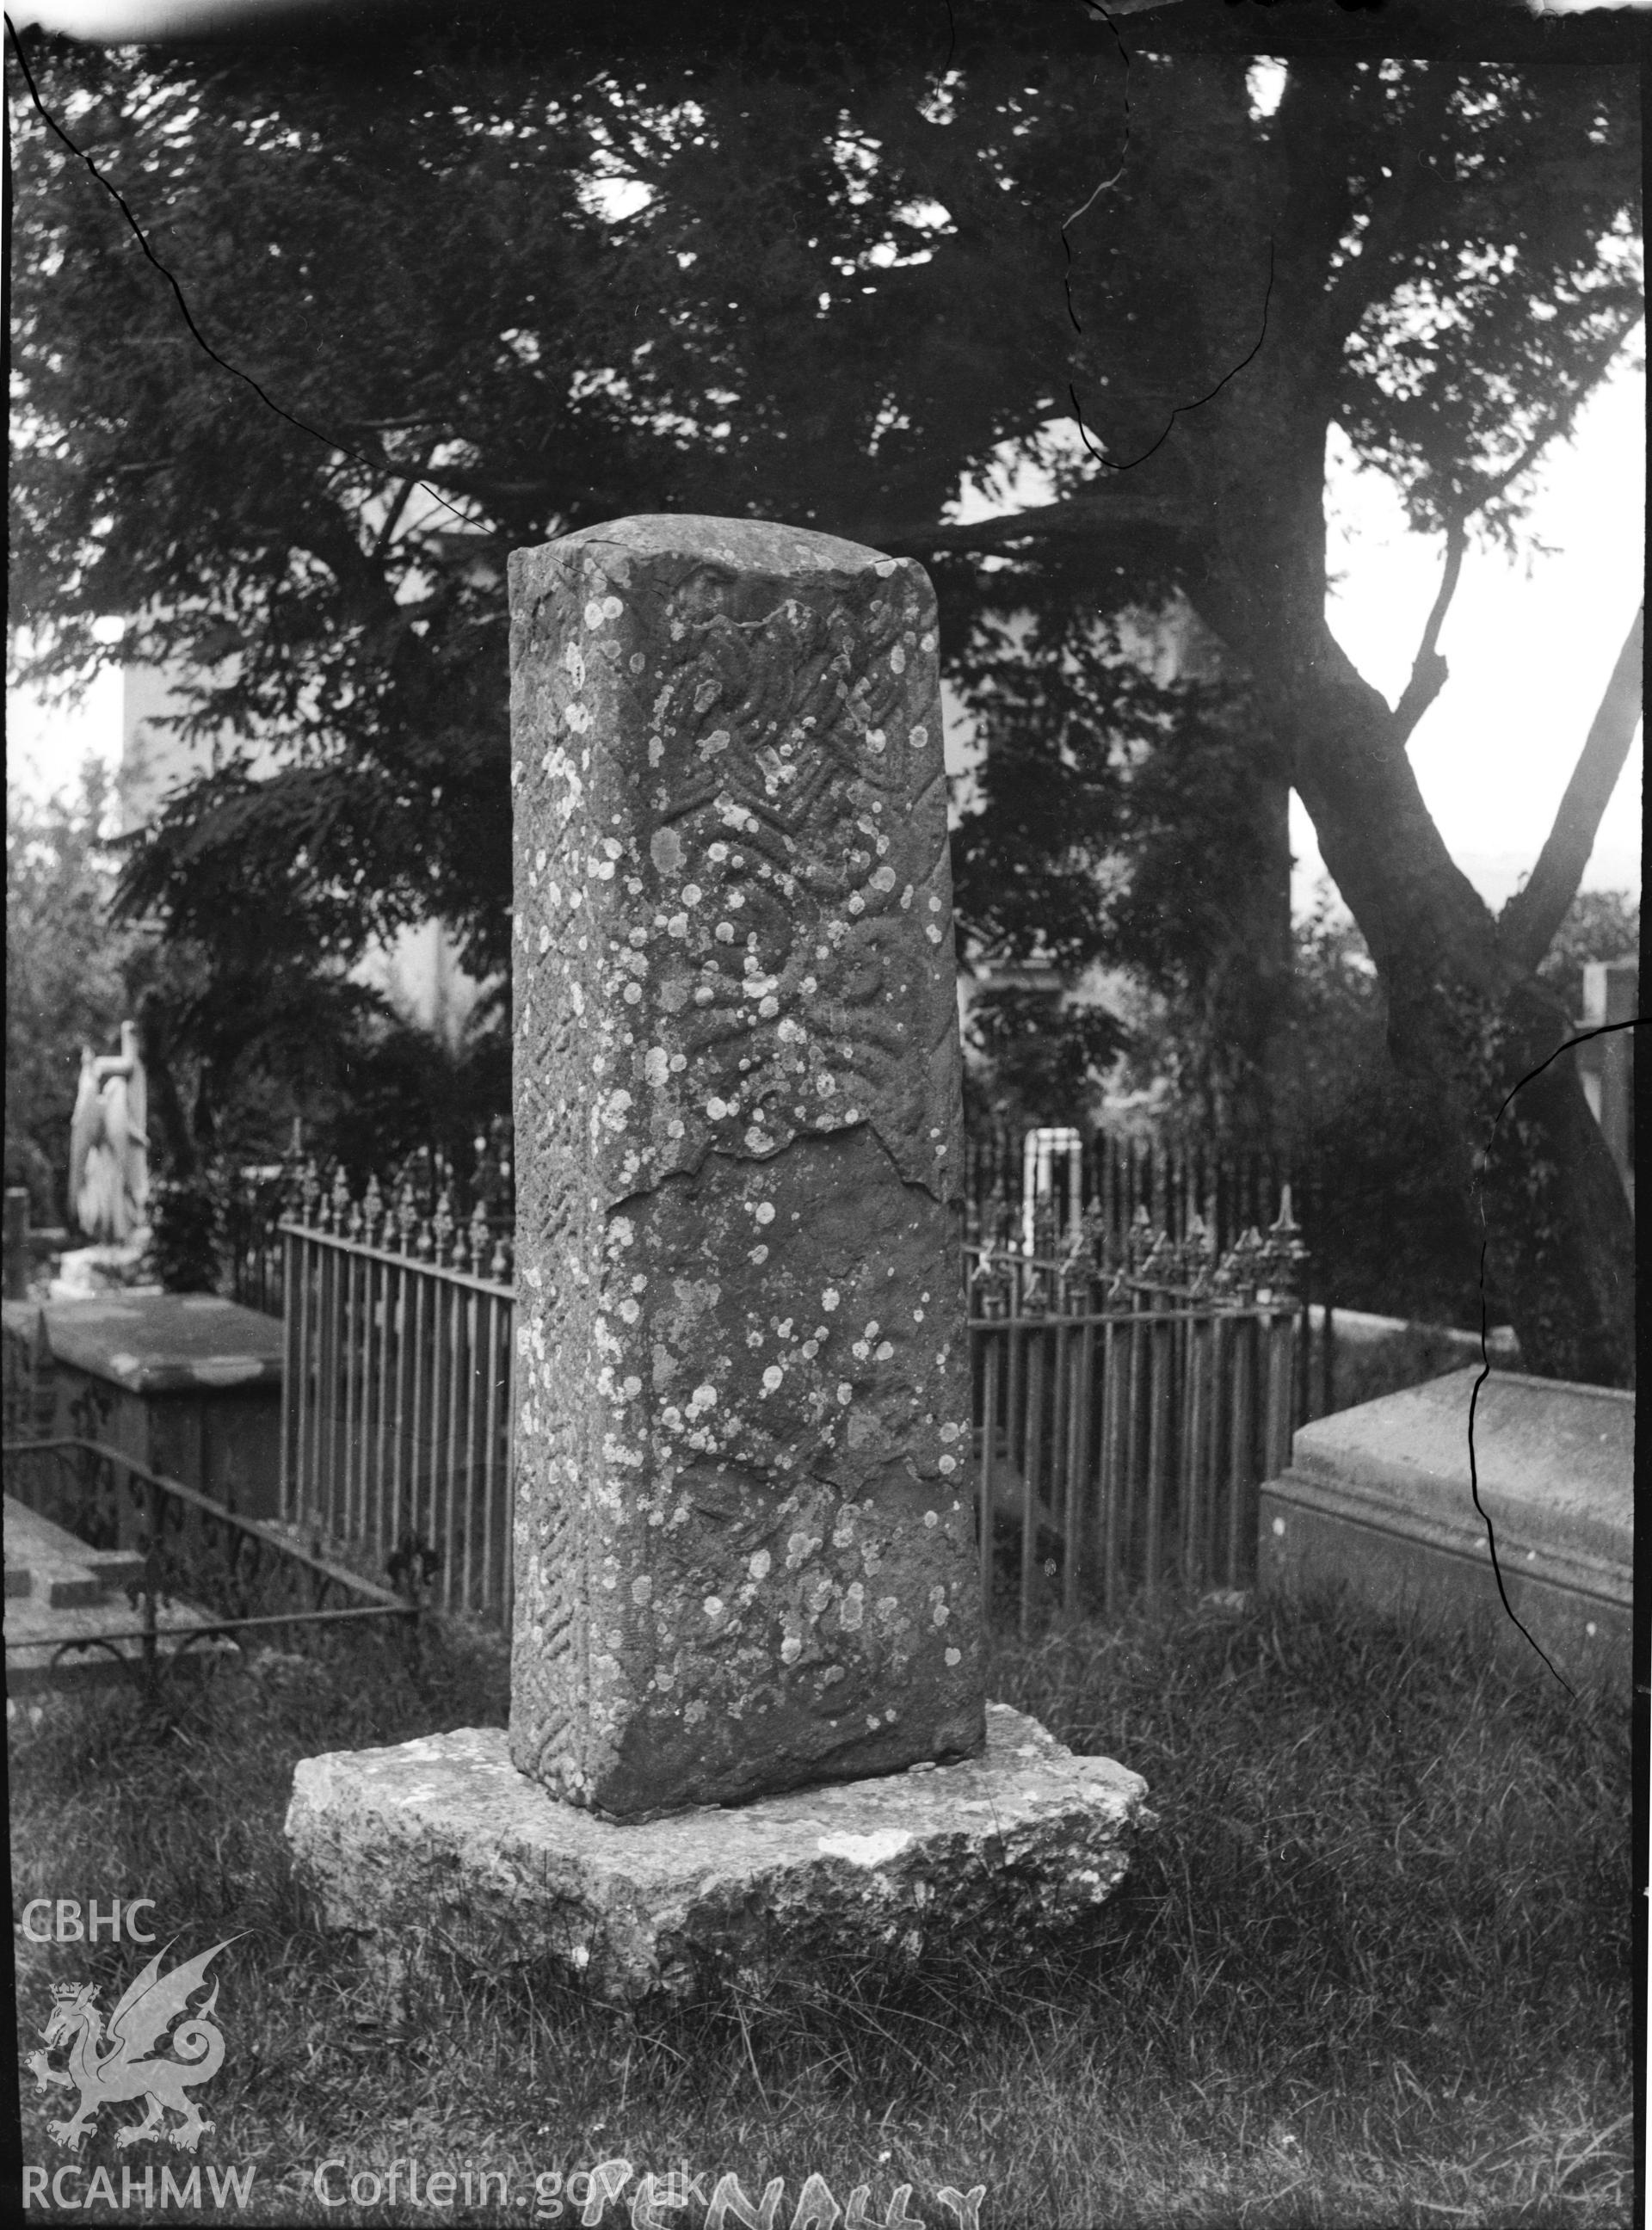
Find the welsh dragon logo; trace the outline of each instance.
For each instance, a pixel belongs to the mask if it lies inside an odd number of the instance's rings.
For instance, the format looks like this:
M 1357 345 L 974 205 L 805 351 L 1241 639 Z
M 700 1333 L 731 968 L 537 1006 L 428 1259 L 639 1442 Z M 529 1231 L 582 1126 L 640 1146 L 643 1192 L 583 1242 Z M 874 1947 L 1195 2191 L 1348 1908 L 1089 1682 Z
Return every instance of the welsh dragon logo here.
M 162 1975 L 163 1950 L 152 1959 L 115 2005 L 105 2030 L 94 1986 L 60 1982 L 54 1986 L 52 2011 L 41 2032 L 46 2048 L 30 2054 L 27 2063 L 41 2091 L 51 2085 L 80 2091 L 80 2106 L 69 2118 L 48 2123 L 48 2133 L 59 2145 L 75 2151 L 103 2105 L 147 2098 L 148 2111 L 142 2122 L 117 2129 L 116 2143 L 124 2148 L 145 2138 L 165 2138 L 184 2150 L 194 2151 L 203 2133 L 213 2130 L 187 2091 L 209 2081 L 223 2062 L 224 2037 L 212 2021 L 219 1990 L 215 1978 L 207 2002 L 176 2029 L 169 2040 L 177 2058 L 153 2056 L 152 2049 L 204 1982 L 206 1967 L 231 1937 Z M 58 2047 L 68 2050 L 68 2072 L 51 2066 L 50 2053 Z M 169 2126 L 168 2110 L 181 2118 Z

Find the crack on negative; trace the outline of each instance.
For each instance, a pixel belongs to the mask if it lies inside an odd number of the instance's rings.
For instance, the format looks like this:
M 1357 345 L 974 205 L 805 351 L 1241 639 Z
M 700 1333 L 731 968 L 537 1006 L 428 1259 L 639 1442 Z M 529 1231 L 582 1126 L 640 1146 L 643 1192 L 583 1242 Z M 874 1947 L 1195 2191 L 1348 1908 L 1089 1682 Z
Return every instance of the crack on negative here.
M 157 255 L 119 190 L 103 174 L 93 158 L 79 147 L 44 105 L 23 54 L 16 28 L 8 12 L 3 18 L 30 99 L 47 126 L 117 204 L 145 256 L 171 287 L 188 330 L 204 353 L 219 366 L 252 389 L 264 404 L 289 424 L 325 446 L 376 473 L 395 469 L 387 461 L 357 450 L 301 420 L 276 402 L 251 374 L 229 361 L 208 341 L 197 325 L 178 280 Z M 413 477 L 412 483 L 463 524 L 467 516 L 423 480 Z
M 1488 1346 L 1488 1305 L 1486 1286 L 1486 1264 L 1489 1244 L 1484 1192 L 1477 1172 L 1474 1189 L 1478 1195 L 1482 1234 L 1478 1280 L 1481 1307 L 1481 1368 L 1472 1389 L 1468 1428 L 1468 1444 L 1472 1499 L 1485 1527 L 1493 1569 L 1504 1611 L 1556 1679 L 1576 1702 L 1577 1692 L 1558 1670 L 1511 1607 L 1497 1553 L 1494 1524 L 1480 1498 L 1475 1434 L 1475 1422 L 1479 1391 L 1492 1374 Z M 1594 1038 L 1645 1025 L 1652 1017 L 1637 1016 L 1621 1022 L 1601 1025 L 1571 1036 L 1515 1083 L 1493 1118 L 1481 1167 L 1487 1166 L 1497 1125 L 1520 1091 L 1566 1053 Z
M 1257 357 L 1266 339 L 1274 274 L 1275 253 L 1274 236 L 1268 236 L 1268 271 L 1262 306 L 1261 327 L 1255 341 L 1245 357 L 1226 371 L 1209 391 L 1191 403 L 1173 407 L 1158 437 L 1137 457 L 1122 463 L 1107 457 L 1093 444 L 1085 426 L 1081 400 L 1074 383 L 1068 383 L 1080 436 L 1090 454 L 1107 469 L 1123 473 L 1147 461 L 1166 441 L 1177 418 L 1209 403 Z
M 1068 315 L 1075 332 L 1083 332 L 1073 301 L 1072 281 L 1073 256 L 1068 229 L 1087 214 L 1100 195 L 1118 184 L 1123 177 L 1130 149 L 1132 125 L 1129 81 L 1132 58 L 1113 17 L 1098 0 L 1086 0 L 1086 4 L 1104 19 L 1117 44 L 1125 68 L 1122 93 L 1123 134 L 1118 165 L 1112 176 L 1099 182 L 1087 199 L 1059 228 L 1065 257 L 1063 284 Z

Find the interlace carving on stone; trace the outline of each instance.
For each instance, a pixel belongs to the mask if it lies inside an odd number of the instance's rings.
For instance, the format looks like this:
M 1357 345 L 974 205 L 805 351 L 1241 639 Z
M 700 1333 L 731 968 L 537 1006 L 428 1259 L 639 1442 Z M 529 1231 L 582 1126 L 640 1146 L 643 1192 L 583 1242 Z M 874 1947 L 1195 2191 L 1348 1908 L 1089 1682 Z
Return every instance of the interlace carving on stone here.
M 776 600 L 774 582 L 690 560 L 662 604 L 639 619 L 610 583 L 629 568 L 623 554 L 584 547 L 558 598 L 582 599 L 584 624 L 553 675 L 544 714 L 553 734 L 541 770 L 566 782 L 559 834 L 579 809 L 594 827 L 603 791 L 640 779 L 651 811 L 616 816 L 623 834 L 599 841 L 587 860 L 529 868 L 540 910 L 536 944 L 561 954 L 571 979 L 534 1051 L 534 1068 L 552 1080 L 573 1054 L 570 1024 L 590 1011 L 584 1043 L 611 1084 L 592 1115 L 596 1164 L 610 1202 L 700 1163 L 707 1150 L 765 1157 L 803 1133 L 870 1122 L 907 1179 L 948 1198 L 958 1187 L 951 970 L 921 964 L 951 938 L 951 895 L 944 810 L 922 809 L 944 780 L 939 716 L 909 723 L 902 708 L 936 705 L 933 596 L 918 568 L 894 564 L 868 601 L 829 574 Z M 645 735 L 649 770 L 607 764 L 622 738 L 638 754 Z M 599 734 L 593 734 L 592 696 L 604 699 Z

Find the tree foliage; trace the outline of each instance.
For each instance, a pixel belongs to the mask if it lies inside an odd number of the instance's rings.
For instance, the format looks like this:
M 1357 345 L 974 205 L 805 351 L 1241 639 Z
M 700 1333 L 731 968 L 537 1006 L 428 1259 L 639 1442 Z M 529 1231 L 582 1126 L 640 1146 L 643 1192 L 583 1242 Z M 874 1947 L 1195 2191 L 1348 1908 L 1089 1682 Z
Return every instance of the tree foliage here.
M 854 0 L 828 16 L 785 4 L 706 26 L 521 23 L 489 45 L 456 31 L 365 62 L 261 53 L 85 51 L 36 36 L 29 50 L 48 106 L 130 201 L 217 358 L 200 346 L 106 190 L 36 122 L 18 132 L 15 359 L 25 439 L 13 484 L 14 594 L 50 675 L 82 669 L 100 614 L 129 615 L 139 655 L 193 650 L 209 671 L 197 719 L 275 746 L 280 769 L 259 778 L 234 755 L 169 815 L 128 877 L 128 898 L 242 968 L 343 962 L 371 932 L 437 911 L 460 927 L 473 970 L 502 968 L 508 949 L 502 561 L 508 548 L 628 511 L 704 511 L 787 517 L 955 568 L 945 660 L 989 704 L 986 818 L 959 835 L 965 936 L 1010 950 L 1032 919 L 1064 951 L 1130 942 L 1233 1019 L 1248 998 L 1280 1019 L 1289 964 L 1284 808 L 1294 784 L 1386 987 L 1389 1032 L 1465 1185 L 1485 1100 L 1561 1020 L 1440 844 L 1404 758 L 1404 738 L 1446 679 L 1430 639 L 1397 708 L 1357 676 L 1325 623 L 1325 467 L 1333 426 L 1460 555 L 1467 534 L 1517 535 L 1533 464 L 1574 414 L 1638 319 L 1636 84 L 1613 68 L 1384 60 L 1352 48 L 1291 61 L 1271 111 L 1239 56 L 1130 55 L 1112 27 L 991 1 L 958 10 L 945 66 L 929 23 Z M 1239 710 L 1158 694 L 1107 656 L 1106 635 L 1150 589 L 1184 596 L 1222 646 Z M 1574 1294 L 1573 1363 L 1610 1372 L 1623 1243 L 1594 1228 L 1607 1210 L 1576 1099 L 1529 1118 L 1565 1130 L 1589 1199 L 1564 1211 L 1615 1266 Z M 1007 458 L 1042 468 L 1050 500 L 983 521 L 946 516 L 966 476 L 1006 496 Z M 1052 708 L 1047 732 L 1001 632 L 1023 626 Z M 1089 865 L 1129 857 L 1132 888 L 1083 902 Z
M 1622 891 L 1594 890 L 1578 893 L 1542 962 L 1539 972 L 1570 1002 L 1574 1016 L 1582 1014 L 1582 971 L 1585 964 L 1636 957 L 1640 944 L 1641 913 L 1638 898 Z
M 1144 578 L 1196 571 L 1212 420 L 1192 409 L 1292 297 L 1313 292 L 1322 407 L 1404 488 L 1419 521 L 1460 511 L 1578 400 L 1629 320 L 1627 101 L 1609 73 L 1294 69 L 1274 119 L 1255 113 L 1242 66 L 1135 56 L 1126 180 L 1074 227 L 1073 316 L 1055 214 L 1097 167 L 1096 76 L 1117 100 L 1118 57 L 1035 49 L 1018 10 L 978 10 L 939 89 L 931 46 L 858 19 L 839 34 L 766 35 L 720 68 L 653 53 L 623 73 L 539 48 L 525 57 L 445 62 L 438 50 L 375 71 L 35 44 L 35 66 L 53 111 L 139 217 L 215 360 L 132 238 L 118 204 L 20 107 L 14 598 L 63 676 L 107 655 L 91 632 L 110 613 L 131 622 L 128 654 L 190 655 L 202 666 L 199 731 L 277 739 L 286 764 L 255 783 L 233 756 L 145 856 L 132 889 L 186 930 L 220 935 L 223 880 L 255 870 L 237 915 L 246 938 L 328 954 L 439 910 L 463 930 L 473 969 L 503 965 L 503 553 L 635 508 L 756 510 L 875 538 L 938 526 L 962 472 L 991 470 L 998 443 L 1047 444 L 1077 390 L 1089 440 L 1109 459 L 1152 459 L 1158 480 L 1113 506 L 1108 581 L 1087 552 L 1081 595 L 1139 600 Z M 1058 487 L 1123 493 L 1084 452 L 1051 452 Z M 1518 475 L 1482 515 L 1505 529 L 1518 512 Z M 1311 111 L 1301 151 L 1286 134 L 1293 108 Z

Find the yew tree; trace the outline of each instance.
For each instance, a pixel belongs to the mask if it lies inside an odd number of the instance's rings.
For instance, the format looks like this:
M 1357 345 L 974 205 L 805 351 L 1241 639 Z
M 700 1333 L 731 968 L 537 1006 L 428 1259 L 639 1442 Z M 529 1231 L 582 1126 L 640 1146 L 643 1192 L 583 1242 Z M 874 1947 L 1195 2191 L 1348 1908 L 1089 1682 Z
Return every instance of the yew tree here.
M 1065 702 L 1046 746 L 1000 661 L 1001 781 L 959 848 L 963 934 L 1002 947 L 1064 924 L 1069 959 L 1104 946 L 1113 918 L 1094 869 L 1127 826 L 1119 768 L 1145 741 L 1164 809 L 1207 830 L 1187 897 L 1221 880 L 1220 931 L 1248 962 L 1261 1058 L 1290 953 L 1286 801 L 1295 789 L 1381 976 L 1391 1048 L 1459 1184 L 1485 1207 L 1493 1271 L 1533 1368 L 1620 1383 L 1631 1368 L 1632 1245 L 1626 1199 L 1560 1045 L 1569 1018 L 1537 968 L 1570 899 L 1634 724 L 1639 636 L 1627 648 L 1552 840 L 1519 899 L 1494 918 L 1449 856 L 1411 775 L 1405 743 L 1447 678 L 1436 639 L 1469 538 L 1519 538 L 1533 469 L 1629 342 L 1640 316 L 1636 74 L 1610 66 L 1386 55 L 1343 38 L 1260 81 L 1246 54 L 1137 51 L 1160 15 L 955 0 L 946 21 L 854 0 L 825 13 L 782 3 L 758 11 L 539 11 L 372 40 L 95 50 L 26 34 L 23 54 L 55 132 L 15 68 L 13 596 L 35 679 L 71 678 L 106 655 L 95 622 L 126 617 L 125 655 L 194 657 L 200 732 L 258 741 L 279 764 L 258 774 L 231 741 L 130 865 L 127 901 L 220 952 L 227 984 L 291 955 L 336 969 L 374 931 L 436 911 L 457 925 L 478 973 L 506 964 L 509 901 L 503 558 L 508 549 L 631 510 L 700 510 L 789 518 L 925 559 L 942 581 L 952 671 L 981 680 L 984 633 L 1024 601 L 1057 642 L 1073 613 L 1105 628 L 1180 598 L 1215 641 L 1243 716 L 1220 722 L 1232 810 L 1209 812 L 1211 719 L 1116 682 Z M 1326 622 L 1326 453 L 1333 429 L 1442 541 L 1442 593 L 1402 699 L 1391 706 L 1342 653 Z M 997 489 L 997 515 L 963 525 L 952 511 L 965 475 Z

